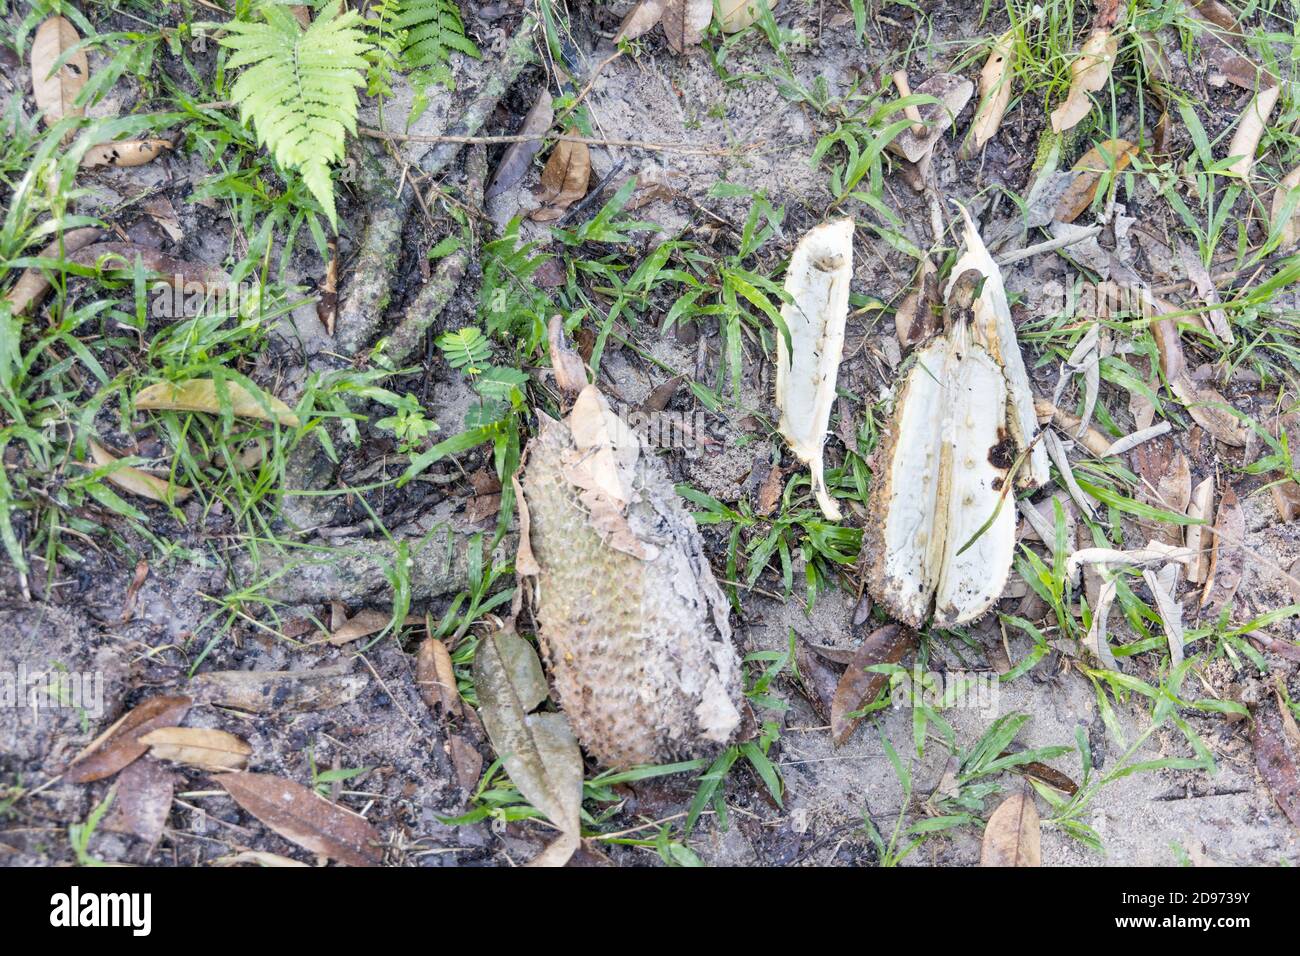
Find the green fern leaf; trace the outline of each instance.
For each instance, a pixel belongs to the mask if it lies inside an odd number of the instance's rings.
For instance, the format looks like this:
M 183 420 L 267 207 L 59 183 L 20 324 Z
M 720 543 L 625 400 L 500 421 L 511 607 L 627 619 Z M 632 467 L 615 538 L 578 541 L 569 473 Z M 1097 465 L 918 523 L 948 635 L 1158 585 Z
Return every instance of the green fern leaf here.
M 286 7 L 267 3 L 260 8 L 266 23 L 235 20 L 225 25 L 228 33 L 219 43 L 235 51 L 226 68 L 242 70 L 231 91 L 232 99 L 239 104 L 243 123 L 252 122 L 260 145 L 266 145 L 282 168 L 298 170 L 313 195 L 321 203 L 332 226 L 338 231 L 330 166 L 343 159 L 346 134 L 355 134 L 358 102 L 357 88 L 365 85 L 364 75 L 370 45 L 364 41 L 359 14 L 351 10 L 339 15 L 340 0 L 334 0 L 323 7 L 305 31 Z
M 439 337 L 436 343 L 452 367 L 459 370 L 463 369 L 471 376 L 479 374 L 490 356 L 490 343 L 479 329 L 471 326 L 463 328 L 455 332 L 448 332 Z
M 452 52 L 456 51 L 478 59 L 481 52 L 465 34 L 462 18 L 455 0 L 399 0 L 397 14 L 392 23 L 393 28 L 406 31 L 406 43 L 402 57 L 409 68 L 428 70 L 433 79 L 447 86 L 452 86 L 452 74 L 447 64 Z

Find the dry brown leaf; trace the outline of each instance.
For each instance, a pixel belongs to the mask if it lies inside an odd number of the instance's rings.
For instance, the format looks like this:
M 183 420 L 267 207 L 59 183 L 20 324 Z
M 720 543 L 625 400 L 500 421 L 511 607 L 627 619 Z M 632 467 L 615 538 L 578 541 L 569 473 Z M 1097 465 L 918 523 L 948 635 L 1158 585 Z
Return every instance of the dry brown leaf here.
M 148 387 L 136 395 L 135 404 L 136 409 L 171 410 L 219 414 L 221 410 L 215 379 L 193 379 L 182 383 L 158 383 Z M 289 407 L 276 397 L 263 392 L 260 399 L 235 382 L 227 381 L 225 385 L 231 409 L 234 415 L 278 422 L 288 427 L 298 427 L 299 420 Z
M 775 509 L 784 489 L 784 472 L 778 461 L 770 464 L 767 474 L 759 488 L 755 510 L 758 515 L 765 517 L 770 516 Z
M 126 491 L 154 501 L 168 503 L 184 501 L 191 493 L 191 489 L 173 485 L 142 470 L 131 466 L 119 466 L 104 476 L 106 480 Z M 101 468 L 117 463 L 119 458 L 91 438 L 88 445 L 94 465 Z
M 1182 617 L 1182 606 L 1175 599 L 1178 566 L 1170 564 L 1159 573 L 1149 568 L 1142 570 L 1143 578 L 1151 592 L 1156 605 L 1156 609 L 1164 630 L 1170 653 L 1170 663 L 1173 668 L 1179 666 L 1184 661 L 1184 633 Z
M 349 619 L 340 626 L 334 629 L 329 639 L 329 643 L 338 646 L 378 633 L 388 626 L 393 617 L 390 613 L 374 609 L 363 609 Z
M 122 770 L 115 782 L 117 795 L 103 825 L 106 830 L 131 834 L 151 845 L 156 843 L 164 831 L 171 807 L 176 776 L 170 771 L 153 760 L 137 760 Z
M 213 777 L 241 807 L 278 834 L 309 851 L 351 866 L 376 866 L 383 860 L 380 835 L 364 818 L 330 802 L 297 783 L 273 775 L 244 772 L 218 774 Z
M 1192 477 L 1188 459 L 1169 437 L 1159 437 L 1133 449 L 1132 462 L 1142 481 L 1137 490 L 1137 501 L 1178 514 L 1185 513 L 1190 502 Z M 1180 526 L 1164 522 L 1143 520 L 1138 523 L 1146 537 L 1176 546 L 1183 544 L 1183 534 Z
M 351 673 L 352 663 L 345 662 L 320 668 L 295 671 L 218 671 L 202 673 L 193 678 L 190 686 L 196 699 L 206 703 L 257 713 L 277 712 L 284 713 L 327 709 L 348 703 L 355 699 L 368 684 L 366 672 Z
M 1285 210 L 1288 194 L 1300 186 L 1300 165 L 1282 178 L 1274 192 L 1271 207 L 1271 229 L 1279 232 L 1278 252 L 1289 251 L 1300 239 L 1300 202 L 1296 203 L 1285 223 L 1279 222 Z
M 1162 370 L 1174 394 L 1183 404 L 1190 416 L 1218 440 L 1234 447 L 1244 447 L 1250 434 L 1249 429 L 1234 415 L 1227 410 L 1230 406 L 1225 397 L 1211 386 L 1196 381 L 1187 370 L 1175 319 L 1165 317 L 1151 321 L 1151 329 L 1157 345 Z M 1172 307 L 1160 300 L 1153 300 L 1158 313 L 1172 311 Z
M 81 167 L 94 167 L 108 165 L 119 167 L 133 167 L 143 165 L 153 161 L 166 149 L 172 149 L 171 141 L 165 139 L 147 138 L 120 141 L 92 146 L 84 155 L 80 163 Z
M 15 315 L 22 315 L 32 306 L 39 303 L 51 288 L 51 283 L 43 270 L 32 267 L 24 270 L 6 296 Z M 38 255 L 44 259 L 58 259 L 101 240 L 104 234 L 98 227 L 86 227 L 67 231 L 60 239 L 56 239 L 45 246 Z
M 212 772 L 236 771 L 244 769 L 252 752 L 251 746 L 237 736 L 222 730 L 202 728 L 168 727 L 154 730 L 140 737 L 140 742 L 150 747 L 150 757 L 191 766 Z
M 563 317 L 558 314 L 552 317 L 548 325 L 548 337 L 553 371 L 557 386 L 564 392 L 571 395 L 576 394 L 587 386 L 587 375 L 581 356 L 567 346 L 564 336 Z
M 554 147 L 541 174 L 540 185 L 537 197 L 542 205 L 530 213 L 530 218 L 536 221 L 548 221 L 557 219 L 574 203 L 586 196 L 591 173 L 590 151 L 587 143 L 561 140 Z M 578 135 L 577 127 L 570 127 L 566 135 Z
M 1221 497 L 1214 526 L 1208 571 L 1201 601 L 1202 608 L 1208 607 L 1215 616 L 1234 597 L 1244 572 L 1245 556 L 1241 546 L 1246 534 L 1245 514 L 1235 491 L 1231 486 L 1226 486 Z
M 1237 175 L 1245 179 L 1249 178 L 1261 137 L 1280 95 L 1281 84 L 1259 89 L 1242 114 L 1227 151 L 1227 157 L 1238 157 L 1227 169 L 1228 173 Z
M 456 715 L 461 714 L 461 701 L 450 654 L 444 643 L 437 638 L 429 637 L 420 644 L 417 654 L 416 680 L 422 697 L 431 712 L 437 713 L 440 706 L 445 714 Z
M 615 43 L 622 39 L 634 40 L 649 32 L 661 20 L 665 5 L 665 0 L 640 0 L 625 17 L 620 26 L 614 38 Z
M 1103 176 L 1109 173 L 1116 174 L 1127 167 L 1137 152 L 1136 145 L 1124 139 L 1110 139 L 1098 144 L 1086 152 L 1073 166 L 1074 178 L 1058 202 L 1053 217 L 1060 222 L 1072 223 L 1091 205 Z
M 915 632 L 898 624 L 888 624 L 878 629 L 868 636 L 857 650 L 836 687 L 831 710 L 831 726 L 833 743 L 838 747 L 846 741 L 862 718 L 850 716 L 873 701 L 888 680 L 887 675 L 865 670 L 869 666 L 885 663 L 898 663 L 906 653 L 918 646 Z
M 75 105 L 75 101 L 90 75 L 85 49 L 76 51 L 56 72 L 52 69 L 66 51 L 78 44 L 81 39 L 72 23 L 61 15 L 45 19 L 36 32 L 31 49 L 31 69 L 34 101 L 48 127 L 67 117 L 79 117 L 84 115 L 84 108 Z
M 539 92 L 537 99 L 526 115 L 518 131 L 518 135 L 540 137 L 510 144 L 503 155 L 484 196 L 485 200 L 492 199 L 519 183 L 527 173 L 542 144 L 540 136 L 548 130 L 554 121 L 553 99 L 548 90 L 543 87 Z
M 981 70 L 978 86 L 980 97 L 974 120 L 961 151 L 962 158 L 969 158 L 979 151 L 997 132 L 1001 125 L 1012 96 L 1011 69 L 1014 63 L 1014 50 L 1015 30 L 1010 30 L 996 39 Z
M 721 18 L 721 25 L 724 32 L 729 33 L 737 33 L 754 23 L 761 16 L 762 8 L 760 0 L 719 0 L 719 11 Z M 774 13 L 779 6 L 780 0 L 767 0 L 767 6 Z
M 906 351 L 928 339 L 942 328 L 942 297 L 939 287 L 936 268 L 928 255 L 922 261 L 915 287 L 900 304 L 895 314 L 895 331 L 900 347 Z
M 452 734 L 448 743 L 450 755 L 459 786 L 467 793 L 473 793 L 478 785 L 482 768 L 483 758 L 477 747 L 462 735 Z
M 338 268 L 339 262 L 337 241 L 332 239 L 327 244 L 328 258 L 324 279 L 319 290 L 316 308 L 317 316 L 328 336 L 334 335 L 338 311 Z
M 1032 796 L 1023 792 L 1011 796 L 1001 803 L 988 820 L 983 839 L 980 866 L 985 867 L 1041 867 L 1040 828 L 1039 817 Z
M 1098 27 L 1093 29 L 1080 50 L 1080 54 L 1071 67 L 1071 83 L 1066 99 L 1051 115 L 1052 131 L 1059 133 L 1070 130 L 1086 117 L 1093 107 L 1091 94 L 1100 91 L 1109 79 L 1118 49 L 1118 38 L 1112 35 L 1110 27 Z
M 700 43 L 713 15 L 712 0 L 666 0 L 660 21 L 670 47 L 676 54 Z
M 1077 434 L 1084 421 L 1080 418 L 1058 407 L 1046 398 L 1034 398 L 1034 406 L 1037 419 L 1040 423 L 1051 422 L 1064 433 L 1071 435 L 1090 452 L 1099 457 L 1104 457 L 1112 444 L 1108 438 L 1095 428 L 1088 426 L 1081 436 Z
M 1200 16 L 1226 31 L 1236 32 L 1238 25 L 1235 15 L 1223 4 L 1216 0 L 1192 0 L 1192 5 Z
M 957 74 L 939 73 L 931 76 L 912 90 L 913 94 L 934 97 L 938 102 L 918 105 L 916 109 L 924 125 L 920 133 L 909 127 L 898 134 L 886 147 L 891 152 L 917 165 L 929 157 L 939 139 L 949 130 L 972 96 L 975 88 L 972 82 Z
M 1206 581 L 1209 569 L 1210 559 L 1209 547 L 1212 541 L 1212 531 L 1206 523 L 1188 525 L 1186 531 L 1186 546 L 1198 556 L 1187 568 L 1187 579 L 1195 584 Z M 1210 516 L 1215 492 L 1215 481 L 1212 474 L 1196 486 L 1191 496 L 1187 510 L 1188 517 L 1207 522 Z
M 248 865 L 252 866 L 281 868 L 279 867 L 296 868 L 309 867 L 310 864 L 265 851 L 244 850 L 237 853 L 226 855 L 213 860 L 210 865 L 223 867 Z
M 1300 745 L 1289 739 L 1280 702 L 1270 694 L 1254 714 L 1253 743 L 1257 767 L 1277 804 L 1295 826 L 1300 827 Z
M 1217 308 L 1221 303 L 1214 281 L 1199 255 L 1190 245 L 1179 239 L 1178 245 L 1179 259 L 1198 294 L 1207 305 L 1215 306 L 1199 316 L 1207 326 L 1209 330 L 1224 343 L 1232 344 L 1235 340 L 1227 315 L 1222 308 Z
M 796 660 L 801 689 L 821 720 L 829 722 L 835 694 L 842 672 L 833 666 L 808 643 L 800 639 L 796 646 Z
M 207 293 L 226 291 L 230 284 L 230 277 L 221 270 L 203 263 L 177 259 L 153 249 L 133 243 L 106 241 L 85 246 L 69 256 L 70 261 L 85 266 L 112 269 L 131 269 L 138 257 L 146 272 L 188 294 L 190 287 L 202 285 Z
M 180 696 L 161 696 L 147 699 L 114 723 L 75 757 L 62 778 L 68 783 L 81 784 L 103 779 L 119 771 L 147 752 L 148 746 L 140 742 L 140 737 L 158 728 L 174 726 L 182 720 L 192 704 L 191 698 Z

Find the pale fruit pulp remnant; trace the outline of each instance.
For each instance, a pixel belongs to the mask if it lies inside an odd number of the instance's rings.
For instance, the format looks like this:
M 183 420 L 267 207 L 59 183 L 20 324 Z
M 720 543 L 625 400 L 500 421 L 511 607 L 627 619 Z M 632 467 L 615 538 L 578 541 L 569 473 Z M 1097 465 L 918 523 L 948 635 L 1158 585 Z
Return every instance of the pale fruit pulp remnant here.
M 539 637 L 560 704 L 581 743 L 602 765 L 618 767 L 688 758 L 708 753 L 729 740 L 740 723 L 741 682 L 739 660 L 731 640 L 727 602 L 712 574 L 699 532 L 657 459 L 642 448 L 635 433 L 615 417 L 594 386 L 587 386 L 564 423 L 543 416 L 539 433 L 528 447 L 521 486 L 527 514 L 524 534 L 531 554 L 518 562 L 523 572 L 535 574 Z
M 836 390 L 837 371 L 842 355 L 852 273 L 853 220 L 843 219 L 819 225 L 804 235 L 793 252 L 784 287 L 791 299 L 782 306 L 781 314 L 790 335 L 790 348 L 781 334 L 777 338 L 776 401 L 780 412 L 779 430 L 796 456 L 810 467 L 814 493 L 824 514 L 831 520 L 840 519 L 840 509 L 828 492 L 823 473 L 823 449 Z

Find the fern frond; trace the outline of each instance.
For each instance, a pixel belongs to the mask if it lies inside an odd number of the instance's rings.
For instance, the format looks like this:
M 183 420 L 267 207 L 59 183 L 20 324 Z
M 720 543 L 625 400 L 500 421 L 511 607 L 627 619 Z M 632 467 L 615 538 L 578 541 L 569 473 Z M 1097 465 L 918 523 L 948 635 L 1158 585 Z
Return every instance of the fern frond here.
M 454 332 L 448 332 L 439 337 L 436 343 L 451 366 L 456 369 L 464 369 L 470 376 L 477 375 L 490 356 L 490 342 L 478 328 L 470 326 Z
M 227 69 L 243 69 L 231 90 L 231 97 L 240 107 L 242 122 L 252 121 L 259 144 L 266 145 L 282 168 L 297 170 L 337 231 L 336 213 L 330 165 L 343 159 L 346 134 L 355 134 L 358 103 L 357 88 L 365 85 L 366 55 L 370 49 L 360 28 L 361 19 L 355 11 L 339 12 L 341 0 L 333 0 L 324 5 L 305 31 L 285 7 L 267 3 L 260 8 L 266 23 L 235 20 L 225 24 L 228 34 L 218 42 L 234 51 Z
M 478 59 L 481 52 L 465 34 L 463 23 L 456 0 L 398 0 L 396 15 L 392 22 L 392 28 L 405 31 L 404 61 L 409 68 L 428 70 L 433 79 L 448 86 L 452 86 L 452 73 L 447 64 L 452 52 L 459 52 Z

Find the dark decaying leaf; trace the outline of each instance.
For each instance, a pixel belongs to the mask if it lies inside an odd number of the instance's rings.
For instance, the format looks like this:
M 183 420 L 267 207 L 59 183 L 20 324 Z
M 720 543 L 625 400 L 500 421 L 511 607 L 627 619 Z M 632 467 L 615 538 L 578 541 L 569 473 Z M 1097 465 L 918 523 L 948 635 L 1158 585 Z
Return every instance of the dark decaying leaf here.
M 199 674 L 190 684 L 195 700 L 257 713 L 268 712 L 295 712 L 327 709 L 345 704 L 355 699 L 367 685 L 368 677 L 364 672 L 352 673 L 352 663 L 346 662 L 319 668 L 299 671 L 218 671 Z
M 539 91 L 537 100 L 526 115 L 518 131 L 518 135 L 540 137 L 510 144 L 503 155 L 484 196 L 485 200 L 492 199 L 519 183 L 527 173 L 542 144 L 540 136 L 548 130 L 555 119 L 551 93 L 543 88 Z
M 1214 527 L 1213 541 L 1208 573 L 1202 597 L 1202 606 L 1209 608 L 1211 613 L 1215 615 L 1233 598 L 1241 581 L 1245 564 L 1245 556 L 1241 546 L 1246 534 L 1245 514 L 1235 491 L 1231 486 L 1225 486 L 1219 505 Z
M 1075 795 L 1078 789 L 1077 784 L 1067 775 L 1047 765 L 1037 761 L 1033 761 L 1011 768 L 1014 772 L 1041 782 L 1054 789 L 1071 796 Z M 1011 755 L 1011 751 L 1004 751 L 999 757 L 1006 757 Z
M 840 670 L 829 663 L 805 642 L 801 640 L 796 644 L 796 662 L 800 679 L 800 688 L 820 718 L 829 721 L 835 693 L 840 677 Z
M 660 19 L 670 47 L 674 52 L 679 53 L 700 43 L 713 15 L 712 0 L 666 0 L 663 12 Z
M 473 793 L 478 783 L 482 769 L 483 759 L 477 747 L 463 735 L 452 734 L 448 743 L 450 755 L 459 786 L 467 793 Z
M 1257 768 L 1278 805 L 1294 825 L 1300 828 L 1300 743 L 1290 738 L 1280 702 L 1270 695 L 1257 709 L 1254 716 L 1253 742 Z
M 148 699 L 123 716 L 77 755 L 63 778 L 67 782 L 76 784 L 92 782 L 112 775 L 137 759 L 148 750 L 148 746 L 140 741 L 140 737 L 158 728 L 176 726 L 185 716 L 193 702 L 188 696 L 162 696 Z
M 445 714 L 455 715 L 461 713 L 461 702 L 451 659 L 445 644 L 436 638 L 428 637 L 421 643 L 417 652 L 416 675 L 420 693 L 430 711 L 436 713 L 440 707 Z
M 494 748 L 511 779 L 529 803 L 541 811 L 563 832 L 555 853 L 543 854 L 545 864 L 562 865 L 576 848 L 580 832 L 583 763 L 578 744 L 563 713 L 534 712 L 550 693 L 535 649 L 511 630 L 500 630 L 481 641 L 474 659 L 474 678 L 482 720 Z
M 980 865 L 984 867 L 1041 867 L 1040 830 L 1039 818 L 1032 796 L 1023 792 L 1011 796 L 1001 803 L 989 819 L 984 833 Z
M 855 653 L 836 689 L 832 705 L 831 722 L 833 741 L 836 746 L 842 745 L 862 719 L 850 716 L 873 700 L 888 681 L 887 675 L 864 670 L 869 666 L 886 663 L 898 663 L 907 652 L 917 647 L 917 638 L 912 630 L 897 624 L 887 624 L 869 635 Z
M 241 807 L 278 834 L 311 852 L 351 866 L 377 866 L 382 858 L 381 840 L 377 831 L 362 817 L 327 801 L 311 790 L 287 779 L 268 774 L 241 772 L 219 774 L 213 777 Z
M 937 278 L 937 269 L 927 256 L 922 262 L 916 285 L 900 304 L 895 315 L 896 336 L 901 348 L 905 351 L 928 339 L 942 328 L 942 299 Z
M 572 204 L 586 196 L 591 173 L 590 149 L 586 143 L 562 139 L 554 147 L 542 172 L 537 197 L 542 206 L 530 212 L 530 218 L 536 221 L 547 221 L 558 219 Z M 578 135 L 577 127 L 569 127 L 567 135 Z
M 163 833 L 170 812 L 176 776 L 154 760 L 137 760 L 124 769 L 115 782 L 117 795 L 103 825 L 106 830 L 130 834 L 150 844 L 156 843 Z

